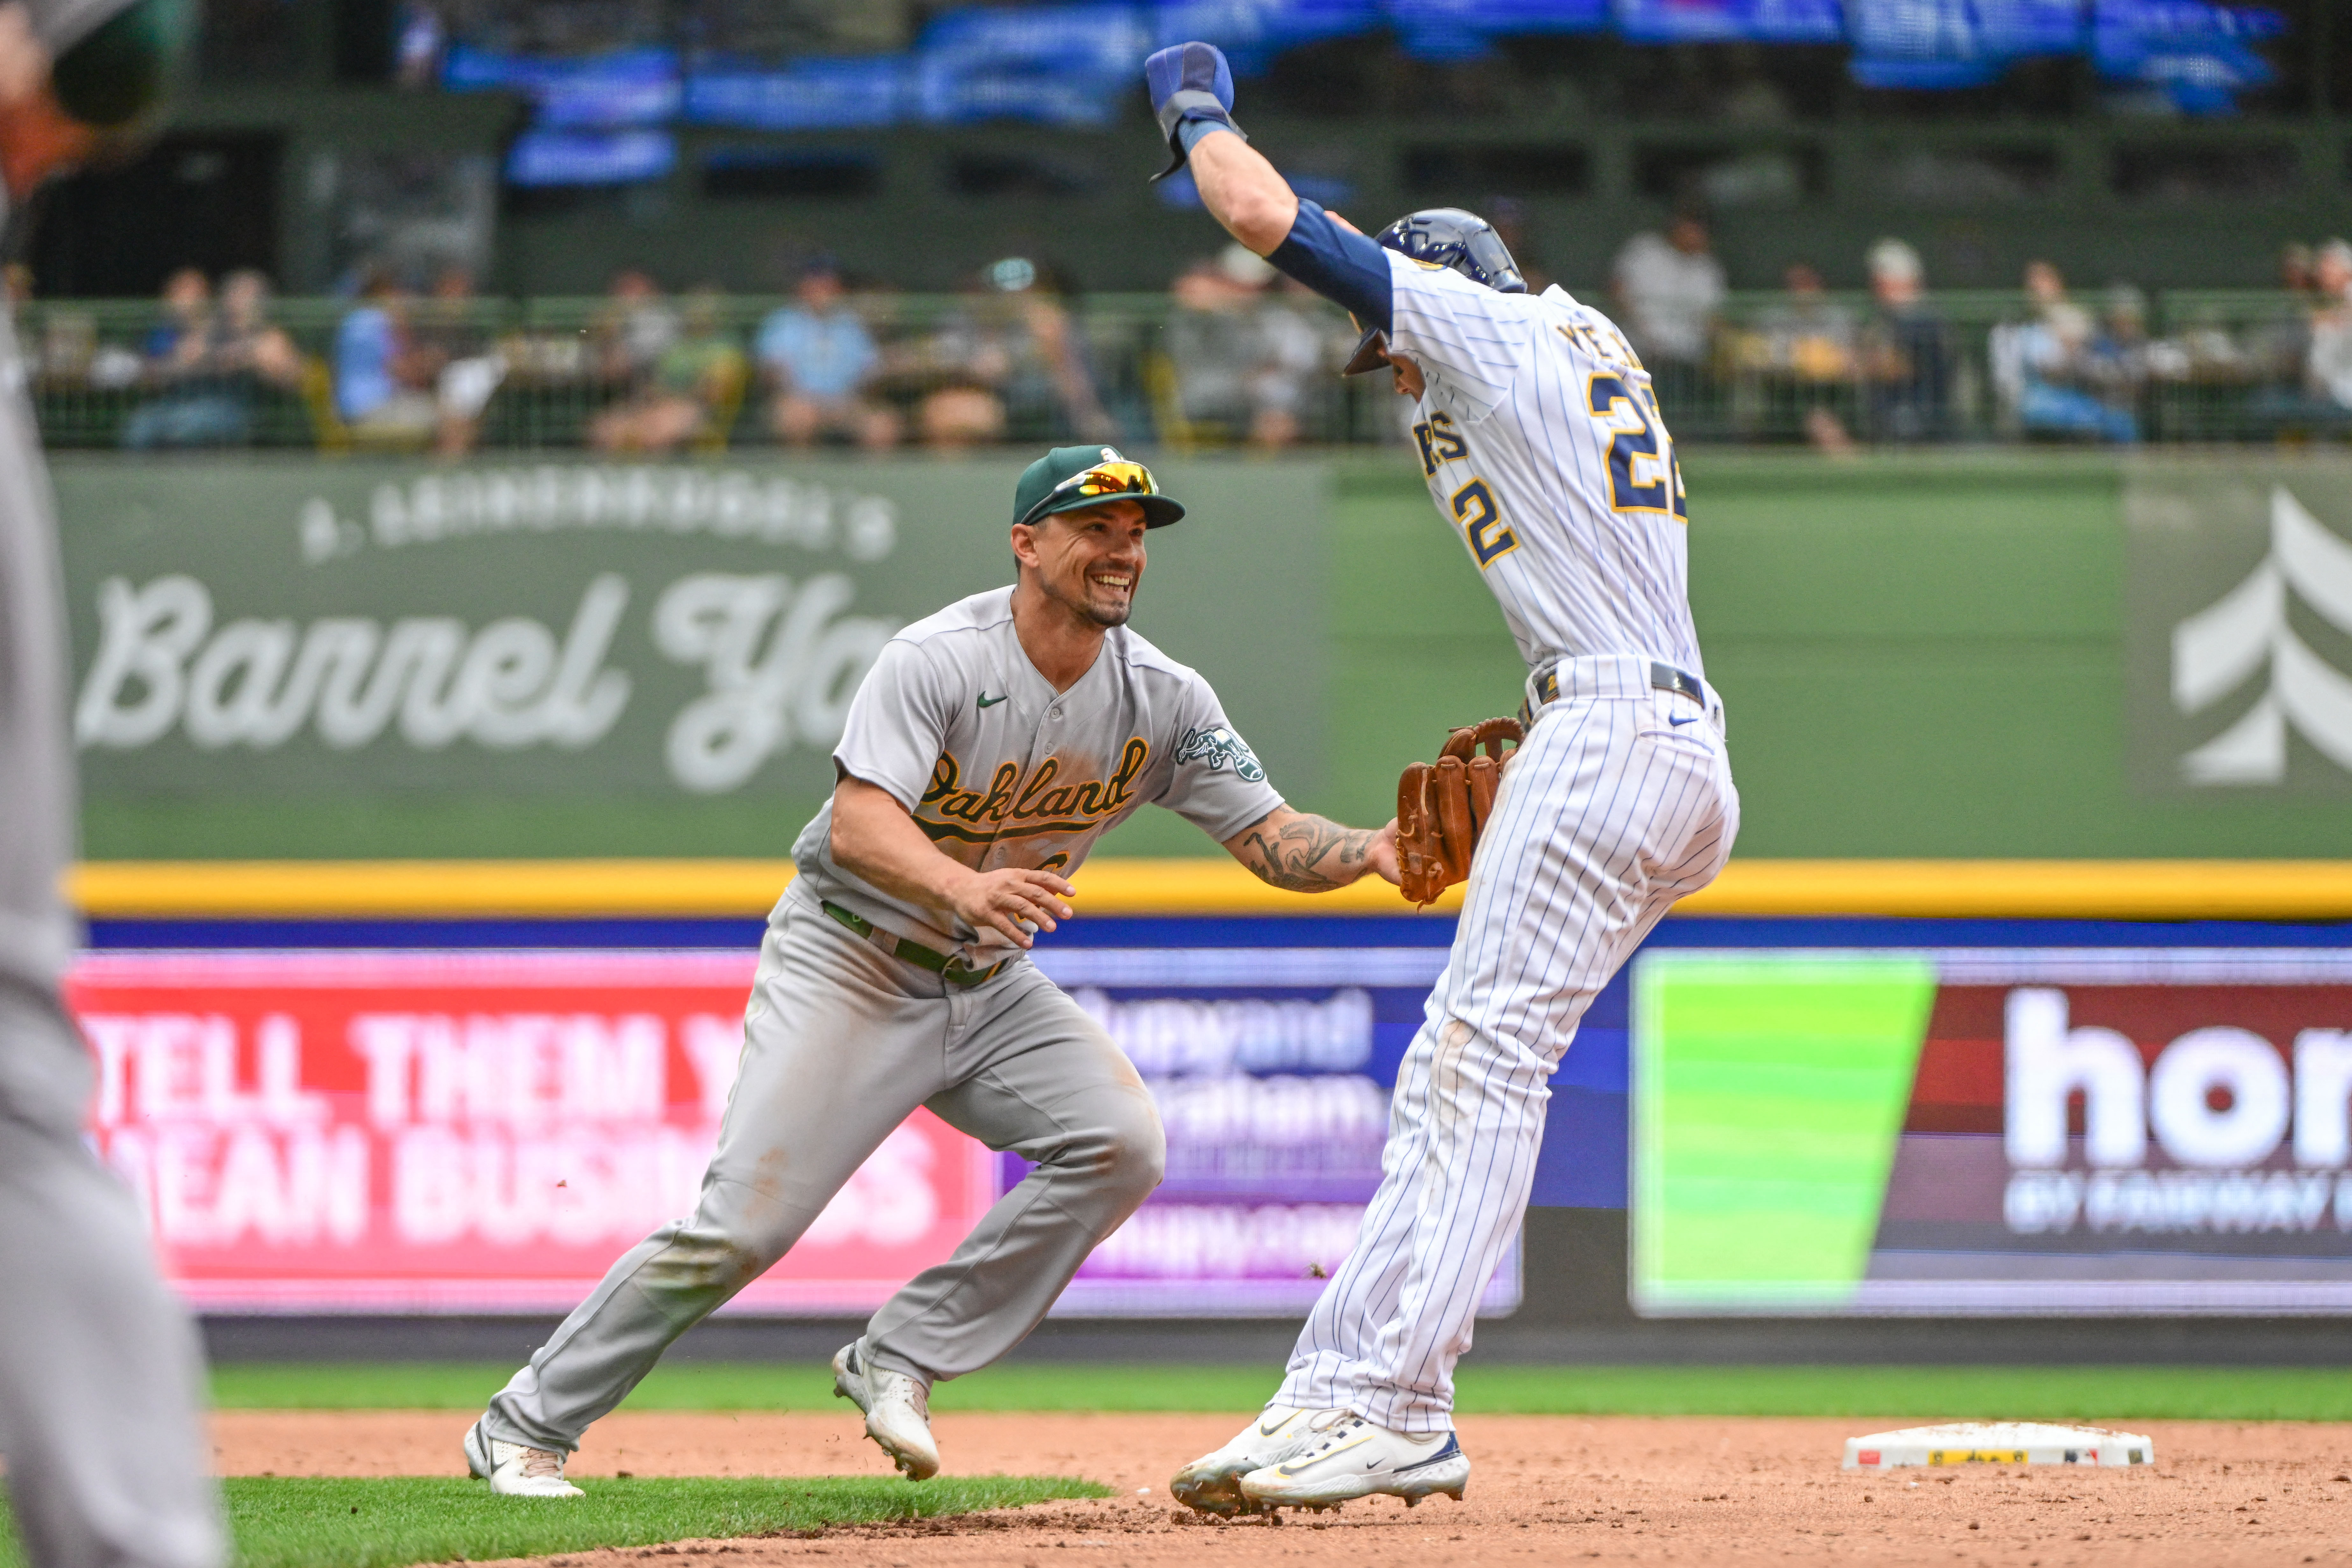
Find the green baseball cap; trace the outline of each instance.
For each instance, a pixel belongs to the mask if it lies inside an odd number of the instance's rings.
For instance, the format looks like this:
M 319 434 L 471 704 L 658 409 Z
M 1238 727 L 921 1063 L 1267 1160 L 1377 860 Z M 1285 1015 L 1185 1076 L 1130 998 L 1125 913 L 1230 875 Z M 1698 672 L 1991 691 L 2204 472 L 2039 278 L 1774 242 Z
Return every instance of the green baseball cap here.
M 1076 446 L 1054 448 L 1024 470 L 1016 487 L 1013 509 L 1015 524 L 1033 523 L 1049 516 L 1124 499 L 1140 503 L 1148 527 L 1160 527 L 1181 520 L 1186 509 L 1159 491 L 1156 481 L 1145 465 L 1125 458 L 1110 446 Z

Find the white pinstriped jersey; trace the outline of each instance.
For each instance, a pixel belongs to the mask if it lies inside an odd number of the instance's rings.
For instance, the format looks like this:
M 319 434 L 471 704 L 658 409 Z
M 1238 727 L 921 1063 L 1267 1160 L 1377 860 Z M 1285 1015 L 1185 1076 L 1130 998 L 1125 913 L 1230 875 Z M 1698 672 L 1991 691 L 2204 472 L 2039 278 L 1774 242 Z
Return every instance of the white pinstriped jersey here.
M 1686 511 L 1682 475 L 1644 369 L 1612 321 L 1555 286 L 1539 296 L 1498 293 L 1452 271 L 1386 250 L 1394 289 L 1390 345 L 1419 364 L 1426 385 L 1412 424 L 1416 451 L 1440 512 L 1480 567 L 1529 667 L 1554 658 L 1638 653 L 1705 677 L 1687 599 Z

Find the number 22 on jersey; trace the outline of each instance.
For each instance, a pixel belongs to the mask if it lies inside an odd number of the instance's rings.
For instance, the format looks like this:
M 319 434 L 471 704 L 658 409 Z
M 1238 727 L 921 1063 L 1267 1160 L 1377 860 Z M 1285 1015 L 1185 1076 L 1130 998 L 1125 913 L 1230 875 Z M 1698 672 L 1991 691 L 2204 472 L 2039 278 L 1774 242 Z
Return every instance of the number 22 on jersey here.
M 1475 476 L 1452 492 L 1449 502 L 1453 514 L 1464 531 L 1465 538 L 1482 571 L 1519 542 L 1506 521 L 1489 482 Z M 1434 476 L 1441 463 L 1467 459 L 1469 451 L 1449 414 L 1439 411 L 1412 427 L 1426 476 Z
M 1607 438 L 1610 498 L 1612 509 L 1619 512 L 1645 511 L 1667 514 L 1687 523 L 1686 498 L 1677 458 L 1656 407 L 1654 395 L 1646 384 L 1635 391 L 1619 374 L 1597 372 L 1588 380 L 1588 406 Z

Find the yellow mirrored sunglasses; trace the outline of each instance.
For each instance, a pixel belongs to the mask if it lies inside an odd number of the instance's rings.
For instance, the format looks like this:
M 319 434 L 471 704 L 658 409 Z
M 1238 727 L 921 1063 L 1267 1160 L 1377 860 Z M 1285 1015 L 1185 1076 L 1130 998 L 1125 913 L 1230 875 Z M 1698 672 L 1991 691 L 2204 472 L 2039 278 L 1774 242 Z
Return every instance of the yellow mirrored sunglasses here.
M 1114 497 L 1159 494 L 1155 479 L 1143 464 L 1129 459 L 1101 463 L 1058 483 L 1020 520 L 1027 524 L 1074 490 L 1079 498 Z

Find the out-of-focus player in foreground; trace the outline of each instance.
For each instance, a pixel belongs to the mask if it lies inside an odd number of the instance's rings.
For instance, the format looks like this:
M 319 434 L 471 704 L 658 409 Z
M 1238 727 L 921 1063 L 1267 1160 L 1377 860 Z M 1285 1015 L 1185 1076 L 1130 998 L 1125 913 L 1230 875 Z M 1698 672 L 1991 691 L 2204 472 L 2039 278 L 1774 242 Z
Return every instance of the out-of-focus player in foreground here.
M 202 1364 L 191 1327 L 161 1282 L 134 1201 L 82 1142 L 91 1078 L 89 1055 L 63 1005 L 58 987 L 77 938 L 58 885 L 75 841 L 72 764 L 64 708 L 66 642 L 51 500 L 16 342 L 0 321 L 0 1437 L 16 1521 L 32 1562 L 43 1568 L 207 1568 L 222 1559 L 222 1535 L 196 1409 Z M 181 0 L 38 0 L 0 5 L 0 165 L 9 206 L 18 211 L 45 178 L 130 135 L 153 114 L 195 29 L 193 6 Z
M 1072 917 L 1073 876 L 1100 835 L 1150 802 L 1178 812 L 1272 885 L 1312 892 L 1349 884 L 1370 870 L 1397 881 L 1393 827 L 1353 830 L 1286 806 L 1199 674 L 1168 658 L 1126 626 L 1146 563 L 1145 532 L 1185 515 L 1144 468 L 1107 447 L 1055 448 L 1023 473 L 1011 512 L 1017 584 L 969 597 L 898 632 L 856 691 L 835 753 L 836 788 L 793 847 L 798 874 L 772 915 L 747 1009 L 740 1063 L 697 1211 L 639 1243 L 498 1395 L 463 1443 L 469 1467 L 502 1494 L 572 1498 L 562 1467 L 586 1426 L 619 1403 L 676 1338 L 782 1258 L 875 1148 L 919 1105 L 982 1142 L 1034 1163 L 947 1260 L 908 1283 L 834 1359 L 835 1390 L 865 1412 L 866 1433 L 915 1480 L 935 1474 L 940 1460 L 927 1421 L 930 1384 L 987 1366 L 1027 1336 L 1087 1257 L 1160 1183 L 1164 1138 L 1149 1090 L 1099 1025 L 1024 958 L 1034 933 Z
M 1364 1495 L 1463 1495 L 1470 1466 L 1452 1430 L 1452 1367 L 1469 1345 L 1476 1302 L 1524 1217 L 1548 1098 L 1547 1085 L 1590 1003 L 1673 902 L 1711 882 L 1729 855 L 1739 809 L 1725 752 L 1723 709 L 1704 674 L 1687 601 L 1683 479 L 1643 368 L 1612 322 L 1557 288 L 1531 296 L 1492 227 L 1457 208 L 1414 213 L 1370 239 L 1296 195 L 1234 125 L 1232 76 L 1219 50 L 1195 42 L 1152 56 L 1146 79 L 1178 165 L 1187 161 L 1205 207 L 1238 241 L 1352 313 L 1365 333 L 1349 372 L 1391 366 L 1399 394 L 1414 399 L 1413 440 L 1443 524 L 1458 535 L 1495 595 L 1528 666 L 1529 729 L 1478 841 L 1454 945 L 1399 1071 L 1381 1182 L 1352 1250 L 1309 1316 L 1279 1389 L 1258 1421 L 1174 1479 L 1180 1499 L 1213 1514 L 1332 1503 Z

